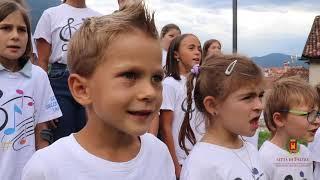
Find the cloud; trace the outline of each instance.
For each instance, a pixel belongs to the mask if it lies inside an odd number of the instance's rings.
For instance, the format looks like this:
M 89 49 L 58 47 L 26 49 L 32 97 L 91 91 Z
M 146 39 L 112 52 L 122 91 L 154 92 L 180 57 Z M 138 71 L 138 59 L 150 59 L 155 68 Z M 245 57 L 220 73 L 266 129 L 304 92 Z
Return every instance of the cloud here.
M 303 47 L 308 35 L 315 16 L 319 14 L 320 4 L 317 0 L 252 0 L 242 0 L 238 2 L 238 47 L 240 52 L 253 56 L 261 56 L 268 53 L 281 52 L 291 54 L 301 54 Z M 219 39 L 222 43 L 224 52 L 230 53 L 232 48 L 232 0 L 147 0 L 148 6 L 156 11 L 156 23 L 159 30 L 166 24 L 173 23 L 179 25 L 183 33 L 193 33 L 198 36 L 202 43 L 206 40 L 212 38 Z M 118 8 L 117 1 L 87 0 L 88 6 L 93 8 L 105 14 L 111 13 Z

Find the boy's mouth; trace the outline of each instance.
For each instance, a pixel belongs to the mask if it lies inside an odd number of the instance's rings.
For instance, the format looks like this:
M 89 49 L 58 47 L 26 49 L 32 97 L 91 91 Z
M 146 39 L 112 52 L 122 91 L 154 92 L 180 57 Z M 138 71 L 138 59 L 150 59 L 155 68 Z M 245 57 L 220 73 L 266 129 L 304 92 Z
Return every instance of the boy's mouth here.
M 128 113 L 134 116 L 141 117 L 147 117 L 151 115 L 153 111 L 149 110 L 138 110 L 136 111 L 127 111 Z

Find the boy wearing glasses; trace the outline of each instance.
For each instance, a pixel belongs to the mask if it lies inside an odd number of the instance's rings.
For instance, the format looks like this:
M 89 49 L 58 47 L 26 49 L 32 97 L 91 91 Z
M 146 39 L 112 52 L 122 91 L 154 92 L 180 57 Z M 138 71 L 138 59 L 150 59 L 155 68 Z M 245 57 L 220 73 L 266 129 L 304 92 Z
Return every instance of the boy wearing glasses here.
M 308 147 L 311 152 L 311 156 L 313 157 L 314 165 L 314 178 L 316 179 L 320 179 L 320 129 L 318 129 L 314 138 L 314 141 L 312 143 L 308 144 Z M 320 84 L 317 84 L 315 88 L 316 88 L 318 94 L 320 97 Z
M 315 134 L 320 125 L 319 114 L 319 97 L 315 89 L 302 79 L 295 77 L 278 80 L 266 97 L 266 103 L 264 113 L 264 117 L 267 127 L 272 134 L 272 138 L 268 141 L 264 142 L 259 151 L 262 165 L 267 178 L 271 180 L 291 180 L 295 179 L 308 180 L 313 180 L 313 164 L 310 152 L 306 146 L 298 143 L 298 140 L 312 142 Z

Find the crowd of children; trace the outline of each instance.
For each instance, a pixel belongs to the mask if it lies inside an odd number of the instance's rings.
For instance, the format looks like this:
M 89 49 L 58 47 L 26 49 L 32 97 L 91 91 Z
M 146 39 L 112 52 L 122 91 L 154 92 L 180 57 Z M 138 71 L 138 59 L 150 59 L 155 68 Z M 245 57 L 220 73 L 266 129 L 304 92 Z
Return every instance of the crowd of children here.
M 180 28 L 175 24 L 166 24 L 159 35 L 155 25 L 154 14 L 147 9 L 143 0 L 118 0 L 119 10 L 109 15 L 102 15 L 86 6 L 86 0 L 65 0 L 61 5 L 47 9 L 38 22 L 35 33 L 32 38 L 28 13 L 22 0 L 1 0 L 0 5 L 0 180 L 60 180 L 64 179 L 85 180 L 89 179 L 136 180 L 265 180 L 320 179 L 320 133 L 318 129 L 320 125 L 320 85 L 313 87 L 299 77 L 293 77 L 277 80 L 270 89 L 266 89 L 264 73 L 250 58 L 237 54 L 227 55 L 221 52 L 222 45 L 217 39 L 211 39 L 205 42 L 202 49 L 200 39 L 194 34 L 182 34 Z M 271 136 L 258 150 L 257 143 L 259 120 L 262 114 Z M 31 62 L 33 37 L 35 38 L 38 57 L 37 66 Z M 301 144 L 302 140 L 307 146 Z

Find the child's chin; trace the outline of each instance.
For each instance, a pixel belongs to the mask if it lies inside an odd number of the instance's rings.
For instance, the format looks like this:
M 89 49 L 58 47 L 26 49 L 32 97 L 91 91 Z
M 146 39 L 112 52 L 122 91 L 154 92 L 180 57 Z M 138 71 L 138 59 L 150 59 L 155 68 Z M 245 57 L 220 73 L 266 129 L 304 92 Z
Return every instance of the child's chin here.
M 128 133 L 134 136 L 139 136 L 143 135 L 148 132 L 148 128 L 144 128 L 140 129 L 135 129 Z
M 256 131 L 257 130 L 250 130 L 250 131 L 243 134 L 242 136 L 251 137 L 255 135 Z

